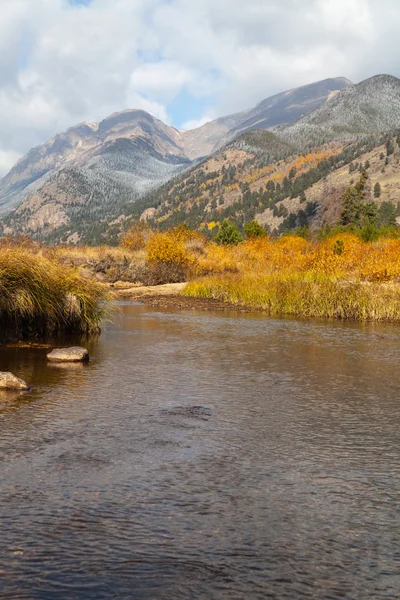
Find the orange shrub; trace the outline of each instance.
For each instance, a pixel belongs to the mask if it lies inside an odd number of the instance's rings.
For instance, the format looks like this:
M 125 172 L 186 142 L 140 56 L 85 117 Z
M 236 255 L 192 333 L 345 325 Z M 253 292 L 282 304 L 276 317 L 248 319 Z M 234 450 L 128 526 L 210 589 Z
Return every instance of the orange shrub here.
M 146 243 L 153 233 L 154 233 L 152 229 L 147 223 L 141 222 L 133 222 L 123 237 L 121 242 L 121 246 L 130 250 L 135 251 L 143 249 L 145 247 Z

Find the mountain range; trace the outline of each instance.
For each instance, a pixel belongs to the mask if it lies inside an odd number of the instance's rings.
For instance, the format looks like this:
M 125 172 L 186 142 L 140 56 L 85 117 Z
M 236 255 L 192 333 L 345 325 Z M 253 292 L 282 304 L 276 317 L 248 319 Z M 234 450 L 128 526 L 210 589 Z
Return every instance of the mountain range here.
M 241 210 L 237 205 L 253 203 L 251 212 L 263 219 L 259 198 L 254 198 L 255 183 L 264 185 L 270 172 L 282 183 L 287 174 L 284 167 L 293 163 L 299 175 L 304 175 L 306 167 L 314 170 L 320 162 L 340 155 L 346 149 L 349 160 L 368 152 L 382 143 L 382 137 L 400 128 L 400 79 L 387 75 L 380 75 L 355 85 L 344 78 L 329 79 L 284 92 L 262 101 L 252 109 L 217 119 L 191 131 L 179 131 L 141 110 L 128 110 L 111 115 L 99 123 L 81 123 L 28 152 L 0 182 L 0 206 L 3 234 L 28 234 L 47 241 L 66 242 L 94 242 L 105 241 L 120 231 L 127 219 L 144 217 L 166 223 L 192 219 L 193 226 L 219 221 L 225 213 L 233 216 Z M 331 167 L 336 170 L 344 166 L 339 161 Z M 303 157 L 313 155 L 307 162 Z M 210 174 L 214 174 L 212 188 Z

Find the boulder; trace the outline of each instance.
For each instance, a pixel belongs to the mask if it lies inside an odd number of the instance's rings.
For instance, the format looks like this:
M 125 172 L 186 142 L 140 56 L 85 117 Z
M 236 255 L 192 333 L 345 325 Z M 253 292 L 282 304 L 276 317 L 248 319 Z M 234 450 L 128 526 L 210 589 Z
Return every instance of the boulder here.
M 67 362 L 85 362 L 89 360 L 89 354 L 86 348 L 80 347 L 72 347 L 68 348 L 55 349 L 47 355 L 47 359 L 52 362 L 56 362 L 60 363 Z
M 29 386 L 22 380 L 17 377 L 10 372 L 0 372 L 0 389 L 7 390 L 30 390 Z

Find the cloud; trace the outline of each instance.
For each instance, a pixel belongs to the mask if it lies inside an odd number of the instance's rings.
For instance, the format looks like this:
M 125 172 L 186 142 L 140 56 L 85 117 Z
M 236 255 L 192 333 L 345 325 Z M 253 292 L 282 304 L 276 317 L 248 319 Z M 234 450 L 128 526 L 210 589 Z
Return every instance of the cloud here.
M 12 151 L 7 151 L 0 149 L 0 172 L 7 173 L 14 165 L 20 157 L 20 153 Z
M 198 119 L 189 120 L 182 124 L 181 129 L 187 131 L 185 130 L 190 130 L 198 128 L 209 122 L 213 120 L 214 117 L 206 115 Z
M 206 122 L 210 117 L 245 109 L 277 92 L 328 77 L 344 76 L 357 81 L 382 71 L 400 75 L 397 33 L 400 24 L 400 8 L 396 0 L 270 0 L 161 0 L 18 0 L 2 0 L 0 29 L 0 176 L 8 169 L 10 160 L 52 137 L 56 133 L 83 120 L 100 120 L 111 113 L 128 108 L 141 108 L 178 127 L 189 127 Z M 182 111 L 182 98 L 188 104 Z

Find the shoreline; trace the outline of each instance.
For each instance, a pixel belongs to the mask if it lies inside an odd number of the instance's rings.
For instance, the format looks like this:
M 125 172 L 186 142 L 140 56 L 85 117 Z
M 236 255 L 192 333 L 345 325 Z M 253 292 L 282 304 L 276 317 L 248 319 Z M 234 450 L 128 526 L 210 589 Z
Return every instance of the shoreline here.
M 364 318 L 360 319 L 353 316 L 334 315 L 290 314 L 275 314 L 260 306 L 251 306 L 217 298 L 202 296 L 188 296 L 180 294 L 189 282 L 163 284 L 155 286 L 145 286 L 132 284 L 128 282 L 119 282 L 120 287 L 110 286 L 116 300 L 127 300 L 154 307 L 176 310 L 188 310 L 230 312 L 245 314 L 263 314 L 268 317 L 288 317 L 298 319 L 309 319 L 357 322 L 382 323 L 399 323 L 398 319 Z M 382 283 L 382 287 L 394 285 Z
M 264 312 L 253 308 L 247 307 L 216 299 L 208 298 L 199 298 L 180 295 L 180 293 L 188 283 L 183 283 L 173 283 L 154 286 L 138 286 L 118 288 L 112 287 L 114 293 L 117 300 L 129 300 L 155 307 L 184 310 L 223 311 L 233 311 L 245 313 L 256 312 Z

